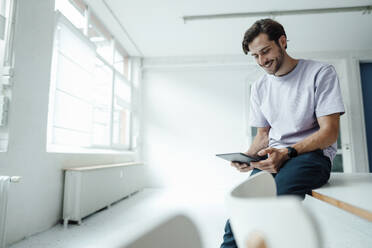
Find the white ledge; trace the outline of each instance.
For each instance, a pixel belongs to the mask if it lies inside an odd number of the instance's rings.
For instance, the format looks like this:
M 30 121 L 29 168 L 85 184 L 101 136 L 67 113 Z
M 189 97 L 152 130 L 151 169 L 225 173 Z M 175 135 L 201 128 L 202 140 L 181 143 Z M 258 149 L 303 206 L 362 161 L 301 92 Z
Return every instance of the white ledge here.
M 127 162 L 125 163 L 111 164 L 101 165 L 87 166 L 71 168 L 63 168 L 63 170 L 68 171 L 81 171 L 92 170 L 103 169 L 119 167 L 131 166 L 138 165 L 143 165 L 143 163 L 141 162 Z

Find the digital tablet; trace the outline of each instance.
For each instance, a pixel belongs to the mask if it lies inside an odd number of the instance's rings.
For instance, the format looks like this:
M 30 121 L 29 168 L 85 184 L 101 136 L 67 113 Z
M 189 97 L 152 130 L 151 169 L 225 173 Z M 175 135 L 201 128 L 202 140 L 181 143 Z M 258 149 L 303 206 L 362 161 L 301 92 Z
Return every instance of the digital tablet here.
M 255 162 L 266 159 L 266 157 L 251 157 L 243 153 L 229 153 L 225 154 L 216 154 L 216 156 L 231 162 L 245 163 L 248 164 L 251 162 Z

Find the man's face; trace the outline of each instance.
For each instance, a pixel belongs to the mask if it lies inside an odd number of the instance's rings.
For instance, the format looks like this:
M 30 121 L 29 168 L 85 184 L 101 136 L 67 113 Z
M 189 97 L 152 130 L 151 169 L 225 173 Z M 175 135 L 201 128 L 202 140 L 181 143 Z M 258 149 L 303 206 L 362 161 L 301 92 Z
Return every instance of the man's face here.
M 284 50 L 274 41 L 270 41 L 267 34 L 261 33 L 248 45 L 251 54 L 255 59 L 258 65 L 259 65 L 269 74 L 275 74 L 279 70 L 283 63 L 284 57 Z

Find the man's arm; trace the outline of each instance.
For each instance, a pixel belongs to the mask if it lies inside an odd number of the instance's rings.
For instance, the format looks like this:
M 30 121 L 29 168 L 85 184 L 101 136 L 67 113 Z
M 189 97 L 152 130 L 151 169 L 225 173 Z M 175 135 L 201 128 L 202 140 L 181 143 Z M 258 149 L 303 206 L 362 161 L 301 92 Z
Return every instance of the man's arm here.
M 257 128 L 257 135 L 255 136 L 251 145 L 247 152 L 244 152 L 248 155 L 253 157 L 258 156 L 257 153 L 263 149 L 268 147 L 269 141 L 269 133 L 270 127 L 261 127 Z
M 300 154 L 312 151 L 319 149 L 323 149 L 331 145 L 336 142 L 338 136 L 340 113 L 328 115 L 316 118 L 321 129 L 299 142 L 292 146 L 297 150 L 298 154 Z M 269 172 L 274 173 L 278 172 L 280 168 L 285 161 L 289 159 L 288 154 L 288 150 L 285 148 L 278 149 L 269 147 L 257 153 L 261 156 L 269 154 L 269 158 L 265 160 L 257 162 L 252 162 L 251 165 L 255 168 L 268 171 Z
M 294 148 L 297 150 L 298 154 L 300 154 L 316 150 L 317 149 L 323 149 L 330 146 L 336 142 L 338 136 L 340 115 L 339 113 L 330 115 L 324 116 L 317 118 L 318 123 L 320 127 L 320 129 L 300 142 L 292 146 Z
M 263 149 L 268 147 L 269 141 L 269 137 L 268 139 L 270 127 L 264 127 L 262 128 L 257 128 L 257 135 L 255 136 L 251 145 L 247 152 L 244 153 L 246 154 L 253 157 L 258 156 L 257 153 Z M 253 167 L 247 164 L 233 163 L 232 161 L 231 166 L 236 167 L 239 171 L 243 172 L 247 172 L 253 169 Z

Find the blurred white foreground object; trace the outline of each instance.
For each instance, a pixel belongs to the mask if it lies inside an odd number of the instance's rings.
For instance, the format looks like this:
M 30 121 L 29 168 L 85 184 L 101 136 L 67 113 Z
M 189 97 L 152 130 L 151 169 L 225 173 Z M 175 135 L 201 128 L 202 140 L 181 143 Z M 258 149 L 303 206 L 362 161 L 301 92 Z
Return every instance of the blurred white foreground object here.
M 233 189 L 227 197 L 226 201 L 232 229 L 236 241 L 239 248 L 299 248 L 318 248 L 322 247 L 321 237 L 315 221 L 303 206 L 299 198 L 292 196 L 284 196 L 276 197 L 276 190 L 275 181 L 271 174 L 265 172 L 261 172 L 254 175 Z
M 190 218 L 182 215 L 177 215 L 167 219 L 159 224 L 151 227 L 143 234 L 135 240 L 128 245 L 124 246 L 126 248 L 190 248 L 202 248 L 202 244 L 198 229 L 197 228 Z

